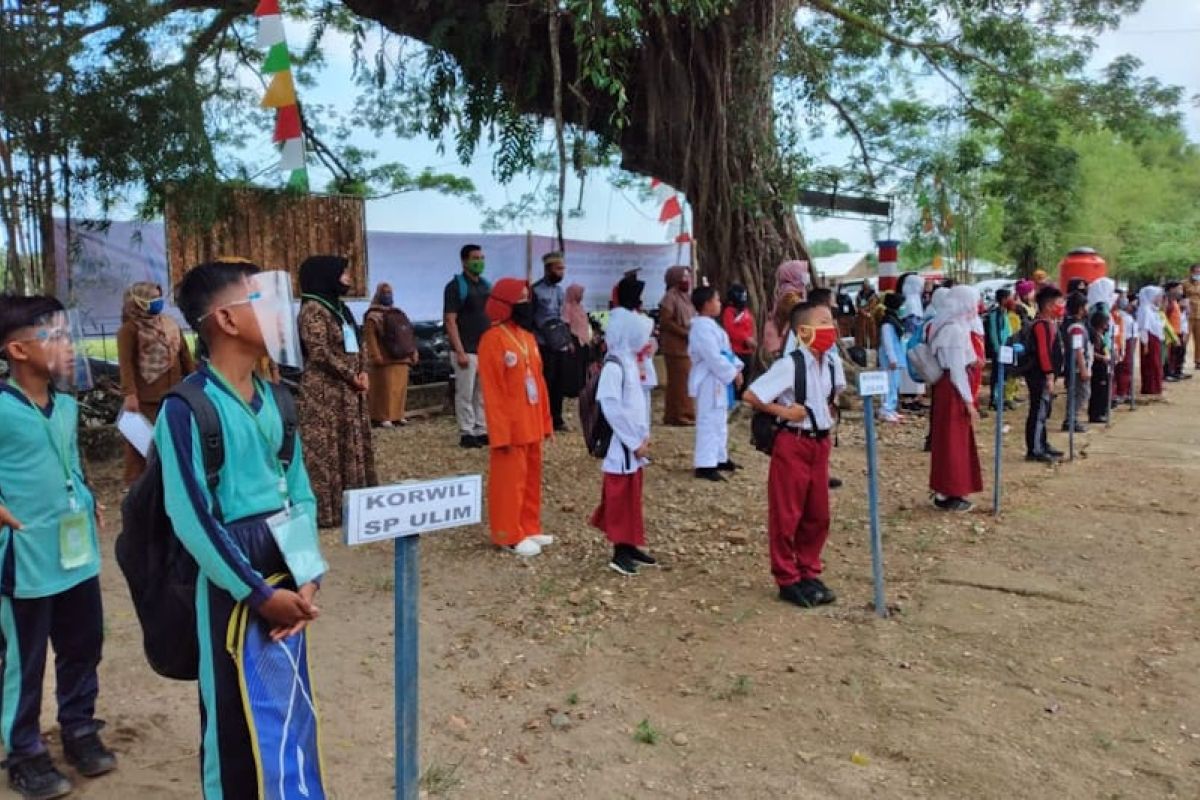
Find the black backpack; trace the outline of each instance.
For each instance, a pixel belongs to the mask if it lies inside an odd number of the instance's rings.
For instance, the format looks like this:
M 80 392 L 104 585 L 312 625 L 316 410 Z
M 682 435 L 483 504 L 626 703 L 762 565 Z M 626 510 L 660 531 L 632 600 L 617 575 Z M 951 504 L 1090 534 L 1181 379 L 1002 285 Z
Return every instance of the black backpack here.
M 1053 322 L 1035 319 L 1029 324 L 1023 325 L 1021 330 L 1010 337 L 1007 344 L 1014 347 L 1020 345 L 1022 349 L 1020 353 L 1015 353 L 1015 364 L 1005 366 L 1005 377 L 1020 377 L 1028 375 L 1036 370 L 1039 358 L 1037 350 L 1036 329 L 1039 324 L 1046 324 L 1051 332 L 1057 331 Z M 1056 373 L 1060 371 L 1062 366 L 1061 336 L 1055 338 L 1051 348 L 1051 359 L 1053 368 Z
M 776 437 L 787 424 L 767 412 L 758 411 L 753 414 L 751 420 L 751 444 L 759 451 L 769 456 L 772 452 Z M 807 388 L 807 372 L 802 351 L 798 349 L 791 353 L 795 369 L 793 392 L 797 402 L 804 402 L 806 410 L 811 418 L 811 410 L 807 404 L 808 397 Z M 830 362 L 831 389 L 828 401 L 832 404 L 835 398 L 834 378 L 835 374 L 833 364 Z
M 579 413 L 584 441 L 589 454 L 597 458 L 605 458 L 613 436 L 613 432 L 596 397 L 599 382 L 604 366 L 610 363 L 617 364 L 622 370 L 622 381 L 624 381 L 624 370 L 616 356 L 608 355 L 598 369 L 594 370 L 587 380 L 578 397 Z
M 176 680 L 197 680 L 199 663 L 196 610 L 197 563 L 177 538 L 165 509 L 161 462 L 153 445 L 147 456 L 146 469 L 131 487 L 122 504 L 122 530 L 115 543 L 116 558 L 127 583 L 143 633 L 143 645 L 148 663 L 157 674 Z M 198 384 L 184 380 L 167 394 L 188 404 L 198 427 L 206 484 L 214 504 L 214 516 L 223 521 L 217 491 L 225 455 L 222 428 L 216 408 Z M 286 388 L 268 382 L 283 421 L 283 439 L 278 456 L 286 471 L 294 454 L 298 420 L 294 398 Z

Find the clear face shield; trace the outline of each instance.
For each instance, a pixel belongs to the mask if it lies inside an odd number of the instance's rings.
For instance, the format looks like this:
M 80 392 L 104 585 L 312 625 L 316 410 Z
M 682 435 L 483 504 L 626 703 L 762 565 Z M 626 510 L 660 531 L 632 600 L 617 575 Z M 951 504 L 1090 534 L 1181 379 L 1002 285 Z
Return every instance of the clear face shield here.
M 40 347 L 46 361 L 55 390 L 64 393 L 73 393 L 90 390 L 93 386 L 90 364 L 86 356 L 80 316 L 74 309 L 51 314 L 33 327 L 30 343 Z
M 250 280 L 253 288 L 250 297 L 250 305 L 256 317 L 268 355 L 278 366 L 298 369 L 302 367 L 302 363 L 296 315 L 294 311 L 292 288 L 292 279 L 289 273 L 282 271 L 266 271 L 255 274 Z

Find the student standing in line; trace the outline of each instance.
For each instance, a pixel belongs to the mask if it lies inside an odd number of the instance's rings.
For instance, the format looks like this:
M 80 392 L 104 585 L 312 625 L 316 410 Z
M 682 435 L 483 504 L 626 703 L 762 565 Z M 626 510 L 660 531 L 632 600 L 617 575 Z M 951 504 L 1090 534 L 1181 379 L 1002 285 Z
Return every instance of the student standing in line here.
M 1064 453 L 1049 446 L 1047 429 L 1057 385 L 1057 377 L 1063 366 L 1063 354 L 1059 323 L 1065 314 L 1062 292 L 1051 283 L 1038 290 L 1036 297 L 1038 313 L 1033 322 L 1033 363 L 1025 378 L 1029 394 L 1029 409 L 1025 427 L 1026 460 L 1050 463 L 1057 461 Z
M 884 316 L 879 326 L 879 367 L 887 372 L 888 382 L 888 392 L 881 405 L 879 417 L 883 421 L 890 423 L 899 423 L 904 419 L 899 410 L 900 370 L 906 369 L 902 340 L 904 333 L 903 322 L 898 314 L 905 300 L 901 295 L 895 292 L 888 292 L 883 298 Z
M 735 393 L 735 399 L 740 400 L 751 374 L 757 349 L 756 324 L 753 313 L 749 308 L 749 293 L 745 286 L 735 283 L 730 286 L 728 293 L 729 304 L 723 308 L 721 316 L 721 325 L 730 339 L 733 352 L 743 364 L 742 375 L 744 381 Z
M 1074 292 L 1067 297 L 1066 312 L 1067 319 L 1064 332 L 1063 344 L 1068 356 L 1074 362 L 1075 400 L 1074 416 L 1076 433 L 1087 433 L 1087 427 L 1083 422 L 1090 402 L 1093 356 L 1091 338 L 1087 322 L 1087 305 L 1086 296 L 1080 292 Z M 1070 429 L 1069 414 L 1063 421 L 1062 431 L 1067 433 Z M 1081 347 L 1075 348 L 1076 341 L 1080 343 Z
M 4 655 L 0 683 L 3 699 L 0 733 L 6 751 L 9 786 L 25 798 L 56 798 L 71 792 L 71 783 L 56 767 L 41 738 L 40 717 L 48 643 L 54 647 L 59 726 L 65 758 L 82 776 L 95 777 L 115 769 L 116 757 L 98 738 L 104 723 L 94 717 L 103 638 L 97 507 L 82 470 L 77 441 L 78 405 L 74 398 L 53 388 L 57 372 L 74 361 L 63 305 L 47 296 L 21 297 L 0 295 L 0 353 L 8 362 L 12 377 L 0 386 L 0 559 L 6 566 L 0 575 L 0 649 Z
M 965 498 L 982 490 L 982 477 L 974 431 L 974 426 L 979 417 L 971 374 L 972 369 L 978 369 L 979 358 L 972 339 L 972 327 L 978 319 L 978 293 L 973 287 L 960 285 L 950 289 L 943 307 L 939 312 L 928 344 L 944 373 L 933 386 L 933 406 L 931 432 L 930 489 L 934 496 L 934 505 L 941 510 L 956 512 L 970 511 L 972 504 Z
M 829 476 L 830 434 L 834 421 L 827 399 L 837 391 L 830 358 L 838 337 L 831 310 L 827 304 L 801 303 L 793 309 L 790 323 L 800 345 L 793 355 L 781 357 L 747 389 L 743 401 L 754 410 L 773 415 L 785 425 L 774 439 L 768 477 L 768 531 L 771 568 L 781 600 L 807 608 L 834 602 L 836 597 L 820 578 L 823 571 L 821 556 L 830 528 Z M 795 398 L 796 369 L 804 368 L 806 397 Z
M 1145 287 L 1139 292 L 1137 325 L 1141 346 L 1141 358 L 1142 394 L 1156 398 L 1161 397 L 1163 393 L 1164 361 L 1165 319 L 1161 310 L 1163 291 L 1161 287 L 1151 285 Z
M 1189 272 L 1189 280 L 1184 284 L 1183 291 L 1187 302 L 1188 312 L 1186 317 L 1187 325 L 1191 335 L 1193 348 L 1193 363 L 1196 370 L 1200 370 L 1200 262 L 1190 265 Z M 1188 343 L 1184 342 L 1185 350 Z
M 654 323 L 647 317 L 622 309 L 620 313 L 614 312 L 606 332 L 607 356 L 600 375 L 596 396 L 605 418 L 614 432 L 602 465 L 603 479 L 600 504 L 591 517 L 590 524 L 604 532 L 614 549 L 609 565 L 614 571 L 627 576 L 635 575 L 640 565 L 657 565 L 657 560 L 645 552 L 645 533 L 643 511 L 643 474 L 650 443 L 650 426 L 645 407 L 645 396 L 639 378 L 638 355 L 648 344 Z
M 165 303 L 160 285 L 140 281 L 132 285 L 125 293 L 122 311 L 122 324 L 117 333 L 118 362 L 125 412 L 142 414 L 152 424 L 156 421 L 162 399 L 172 387 L 196 368 L 190 351 L 176 322 L 163 314 Z M 131 444 L 125 442 L 124 481 L 128 487 L 145 469 L 145 459 Z
M 840 414 L 838 408 L 838 399 L 846 385 L 840 333 L 839 331 L 830 355 L 830 360 L 833 370 L 836 390 L 831 402 L 831 413 L 835 421 L 833 434 L 836 442 L 836 433 L 840 423 Z M 835 293 L 826 287 L 812 288 L 808 295 L 808 302 L 828 306 L 835 321 L 835 332 L 837 328 L 837 308 Z M 794 329 L 790 329 L 787 334 L 783 354 L 787 355 L 797 348 L 798 340 Z M 829 479 L 829 489 L 837 489 L 843 487 L 843 480 L 832 474 Z
M 1002 288 L 995 292 L 995 306 L 984 318 L 987 347 L 987 352 L 990 357 L 992 382 L 990 408 L 995 411 L 1002 405 L 1007 411 L 1015 407 L 1008 397 L 1008 380 L 1003 385 L 997 380 L 1000 373 L 1000 359 L 1001 349 L 1005 346 L 1014 332 L 1010 324 L 1010 308 L 1014 305 L 1010 290 Z
M 1132 385 L 1136 336 L 1134 319 L 1129 312 L 1129 304 L 1125 291 L 1114 290 L 1111 318 L 1112 361 L 1113 407 L 1128 401 Z
M 444 324 L 451 347 L 451 357 L 455 381 L 455 411 L 460 433 L 459 447 L 474 448 L 486 447 L 488 439 L 482 392 L 479 381 L 477 352 L 480 339 L 491 325 L 485 310 L 491 287 L 484 277 L 485 260 L 482 248 L 476 244 L 466 244 L 460 250 L 461 272 L 448 282 L 443 291 Z
M 480 339 L 478 361 L 489 435 L 488 511 L 492 542 L 523 557 L 534 557 L 555 540 L 542 532 L 541 502 L 543 463 L 543 441 L 554 434 L 540 356 L 533 333 L 534 319 L 528 284 L 518 279 L 504 278 L 496 283 L 485 308 L 492 325 Z
M 187 382 L 201 389 L 218 411 L 225 456 L 215 493 L 209 490 L 194 412 L 181 398 L 168 397 L 155 430 L 155 446 L 161 460 L 164 505 L 175 534 L 198 564 L 196 599 L 200 668 L 202 794 L 207 799 L 264 796 L 258 787 L 286 779 L 303 783 L 314 800 L 325 797 L 308 658 L 306 626 L 320 615 L 314 601 L 325 567 L 316 530 L 317 506 L 298 437 L 289 462 L 281 463 L 279 452 L 284 440 L 284 421 L 273 390 L 255 372 L 267 349 L 263 332 L 291 323 L 291 305 L 261 300 L 255 281 L 257 267 L 247 262 L 215 262 L 197 266 L 186 273 L 176 289 L 178 308 L 208 347 L 209 359 Z M 255 693 L 253 704 L 246 673 L 257 673 L 248 652 L 258 652 L 265 671 L 276 646 L 287 649 L 286 665 L 296 702 L 288 705 L 287 694 Z M 290 744 L 277 756 L 262 754 L 264 737 L 281 734 L 270 728 L 286 718 L 293 723 L 282 733 Z M 245 614 L 244 637 L 231 645 L 229 631 L 234 620 Z
M 697 314 L 690 327 L 688 351 L 691 366 L 688 383 L 688 394 L 695 400 L 696 416 L 694 461 L 695 477 L 712 481 L 724 481 L 721 472 L 733 472 L 739 467 L 728 456 L 728 416 L 735 388 L 741 385 L 742 362 L 735 356 L 728 336 L 717 322 L 721 309 L 720 297 L 715 287 L 703 286 L 692 291 L 692 302 Z

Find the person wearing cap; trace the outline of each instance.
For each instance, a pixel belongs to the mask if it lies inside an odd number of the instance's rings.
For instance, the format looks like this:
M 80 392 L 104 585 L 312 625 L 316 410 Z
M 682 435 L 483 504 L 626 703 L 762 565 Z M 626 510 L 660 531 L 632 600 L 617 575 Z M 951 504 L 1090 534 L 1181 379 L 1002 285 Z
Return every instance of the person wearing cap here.
M 667 366 L 667 389 L 664 414 L 664 424 L 671 426 L 690 426 L 696 423 L 695 404 L 688 392 L 688 383 L 691 367 L 688 351 L 688 342 L 691 323 L 696 314 L 691 299 L 692 277 L 689 268 L 684 266 L 674 266 L 667 270 L 665 278 L 667 290 L 660 304 L 658 320 L 661 348 Z
M 485 309 L 492 326 L 481 336 L 478 352 L 478 364 L 488 431 L 490 460 L 487 493 L 490 531 L 493 543 L 523 557 L 534 557 L 555 540 L 541 531 L 542 442 L 554 434 L 539 348 L 533 334 L 534 310 L 528 285 L 520 279 L 504 278 L 495 283 Z
M 569 378 L 567 371 L 572 361 L 573 351 L 570 329 L 564 320 L 565 293 L 562 284 L 566 269 L 565 260 L 562 252 L 550 252 L 543 256 L 544 276 L 532 285 L 532 300 L 534 312 L 534 334 L 541 355 L 552 420 L 555 431 L 566 431 L 563 415 L 564 392 Z

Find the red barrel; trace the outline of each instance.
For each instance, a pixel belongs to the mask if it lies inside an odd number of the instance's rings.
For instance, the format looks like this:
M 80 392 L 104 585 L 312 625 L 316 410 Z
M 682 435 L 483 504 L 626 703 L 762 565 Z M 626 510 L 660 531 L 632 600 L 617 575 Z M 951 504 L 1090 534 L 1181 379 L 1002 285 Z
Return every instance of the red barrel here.
M 1059 287 L 1065 290 L 1071 280 L 1081 278 L 1089 284 L 1107 275 L 1107 265 L 1103 258 L 1092 248 L 1079 248 L 1071 251 L 1059 264 Z
M 891 291 L 895 289 L 898 276 L 898 249 L 901 242 L 894 240 L 882 240 L 877 242 L 878 252 L 878 288 L 880 292 Z

